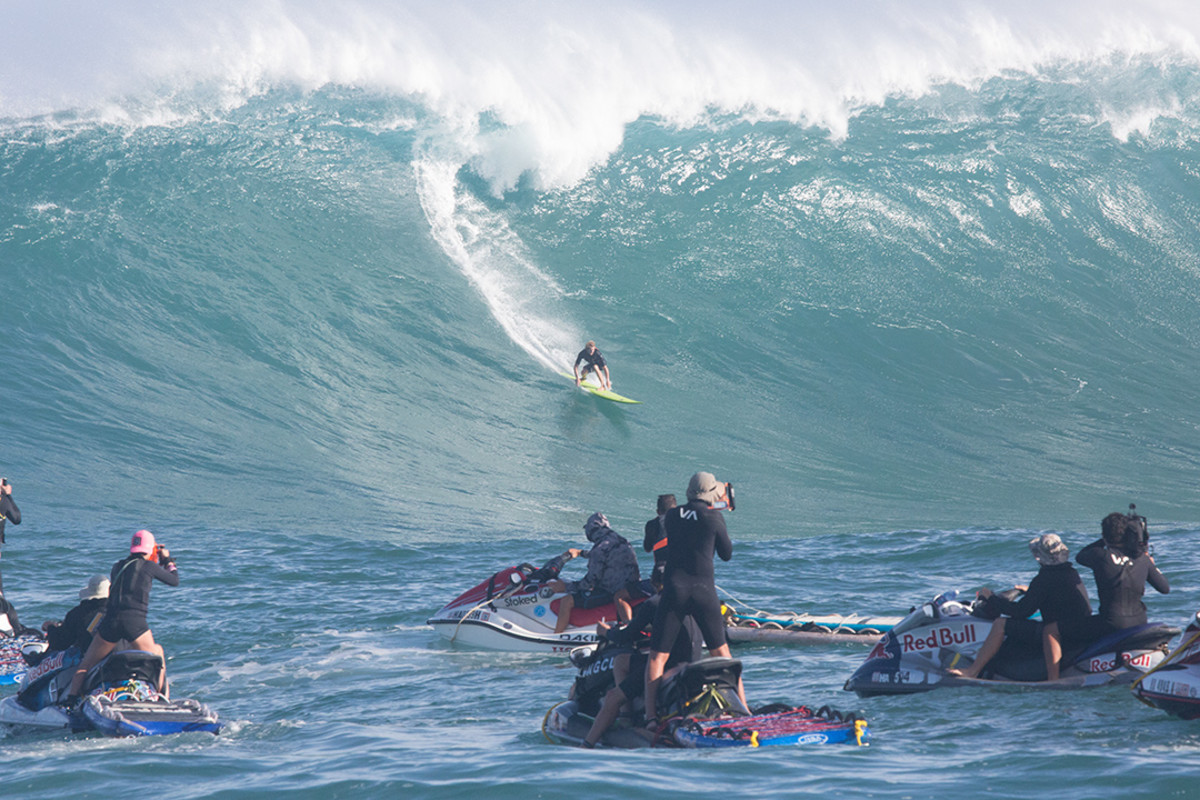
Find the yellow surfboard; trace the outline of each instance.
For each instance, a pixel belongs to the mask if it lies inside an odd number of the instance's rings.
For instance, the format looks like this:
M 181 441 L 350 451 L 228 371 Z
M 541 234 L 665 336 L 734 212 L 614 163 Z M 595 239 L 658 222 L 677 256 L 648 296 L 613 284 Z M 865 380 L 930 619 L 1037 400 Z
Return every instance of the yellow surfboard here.
M 595 396 L 615 402 L 631 404 L 640 404 L 641 402 L 618 394 L 608 390 L 603 389 L 589 378 L 581 382 L 579 388 Z M 574 374 L 562 372 L 558 373 L 574 383 L 575 379 Z

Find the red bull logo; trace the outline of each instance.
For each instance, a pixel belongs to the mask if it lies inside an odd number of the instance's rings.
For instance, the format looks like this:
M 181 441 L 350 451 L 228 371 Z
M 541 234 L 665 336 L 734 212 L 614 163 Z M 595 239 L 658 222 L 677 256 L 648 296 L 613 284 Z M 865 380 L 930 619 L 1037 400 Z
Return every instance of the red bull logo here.
M 45 675 L 55 671 L 62 667 L 66 651 L 61 651 L 44 659 L 35 666 L 30 668 L 26 674 L 25 681 L 25 685 L 29 685 L 39 678 Z
M 938 627 L 925 631 L 914 633 L 905 633 L 899 638 L 903 652 L 916 652 L 928 650 L 933 650 L 943 647 L 952 647 L 977 643 L 976 625 L 971 622 L 959 629 L 948 627 Z
M 1145 670 L 1154 666 L 1161 656 L 1160 651 L 1146 651 L 1136 655 L 1127 653 L 1120 654 L 1124 665 L 1135 667 Z M 1116 656 L 1112 654 L 1106 654 L 1090 659 L 1085 670 L 1091 673 L 1097 673 L 1111 671 L 1118 666 Z

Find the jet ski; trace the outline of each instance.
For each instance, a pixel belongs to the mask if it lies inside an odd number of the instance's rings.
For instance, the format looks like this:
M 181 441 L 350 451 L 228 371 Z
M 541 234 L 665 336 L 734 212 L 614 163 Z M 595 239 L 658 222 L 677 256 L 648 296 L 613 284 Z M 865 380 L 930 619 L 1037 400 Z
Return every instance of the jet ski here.
M 160 735 L 198 731 L 217 734 L 221 726 L 216 714 L 194 699 L 169 700 L 154 688 L 163 665 L 160 656 L 140 650 L 125 650 L 112 653 L 87 673 L 82 701 L 74 712 L 56 704 L 66 697 L 73 676 L 82 658 L 78 649 L 74 647 L 48 655 L 28 670 L 17 694 L 0 701 L 0 722 L 13 728 L 94 731 L 113 737 Z
M 975 598 L 961 599 L 964 595 L 952 590 L 918 606 L 879 640 L 865 661 L 845 683 L 844 689 L 864 696 L 917 693 L 941 687 L 975 685 L 989 686 L 1008 685 L 1032 688 L 1080 688 L 1130 682 L 1164 660 L 1168 642 L 1178 634 L 1180 629 L 1155 622 L 1122 630 L 1082 647 L 1064 647 L 1059 680 L 1047 681 L 1042 648 L 1027 648 L 1008 638 L 978 679 L 949 676 L 945 670 L 969 665 L 990 631 L 992 617 L 986 615 L 987 604 Z
M 688 664 L 662 681 L 659 707 L 667 720 L 654 735 L 633 726 L 629 718 L 620 719 L 599 739 L 598 746 L 627 749 L 655 747 L 719 748 L 836 743 L 864 744 L 870 735 L 866 720 L 856 713 L 843 713 L 824 707 L 815 711 L 807 707 L 774 704 L 751 711 L 743 705 L 736 691 L 742 668 L 740 660 L 728 658 L 707 658 Z M 542 733 L 551 743 L 582 746 L 605 695 L 613 686 L 611 652 L 592 653 L 593 648 L 582 648 L 573 653 L 572 661 L 580 668 L 571 698 L 552 707 L 543 718 Z M 642 698 L 633 698 L 632 705 L 640 708 Z
M 538 568 L 526 563 L 502 569 L 462 594 L 438 611 L 427 623 L 452 642 L 487 649 L 566 654 L 576 647 L 597 642 L 595 627 L 599 621 L 617 622 L 617 611 L 612 603 L 589 609 L 572 608 L 568 628 L 561 633 L 555 633 L 558 609 L 565 594 L 556 592 L 544 585 L 557 577 L 566 560 L 560 555 Z M 642 598 L 630 600 L 635 607 Z
M 1136 681 L 1131 688 L 1137 698 L 1148 705 L 1161 709 L 1169 714 L 1188 720 L 1200 718 L 1200 612 L 1198 612 L 1184 632 L 1181 644 L 1159 664 Z
M 23 632 L 12 636 L 0 636 L 0 686 L 14 685 L 20 682 L 28 667 L 28 660 L 45 651 L 48 645 L 44 637 L 38 632 L 26 628 Z

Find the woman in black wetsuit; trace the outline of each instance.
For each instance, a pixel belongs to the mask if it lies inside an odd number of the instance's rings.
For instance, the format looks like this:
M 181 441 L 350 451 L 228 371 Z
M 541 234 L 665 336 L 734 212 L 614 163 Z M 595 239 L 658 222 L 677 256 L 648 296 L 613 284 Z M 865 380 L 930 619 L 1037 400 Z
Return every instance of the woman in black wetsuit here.
M 652 627 L 651 652 L 646 666 L 645 713 L 648 721 L 656 717 L 657 691 L 672 644 L 677 636 L 684 616 L 691 615 L 699 627 L 711 656 L 731 657 L 725 634 L 725 626 L 715 586 L 713 552 L 726 562 L 732 558 L 732 546 L 722 514 L 711 507 L 725 498 L 726 488 L 711 473 L 699 472 L 692 476 L 687 491 L 688 503 L 667 512 L 664 524 L 669 543 L 661 601 Z M 745 704 L 744 692 L 739 680 L 739 695 Z
M 153 534 L 146 530 L 140 530 L 133 535 L 129 556 L 113 565 L 111 570 L 109 596 L 104 617 L 72 681 L 66 704 L 74 706 L 88 670 L 113 651 L 119 641 L 127 640 L 132 648 L 156 654 L 164 658 L 164 667 L 158 682 L 158 691 L 165 692 L 165 660 L 163 648 L 155 642 L 147 621 L 149 594 L 153 580 L 157 579 L 170 586 L 178 586 L 179 580 L 175 563 L 166 548 L 157 546 Z

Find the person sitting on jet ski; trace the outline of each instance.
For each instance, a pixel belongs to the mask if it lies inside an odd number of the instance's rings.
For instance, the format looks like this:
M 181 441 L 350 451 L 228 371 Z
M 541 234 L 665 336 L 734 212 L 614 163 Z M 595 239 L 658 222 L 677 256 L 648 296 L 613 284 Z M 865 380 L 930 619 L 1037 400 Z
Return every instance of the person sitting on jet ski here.
M 628 702 L 644 694 L 645 669 L 648 658 L 649 634 L 661 596 L 656 594 L 639 605 L 634 611 L 630 623 L 603 632 L 604 645 L 635 648 L 630 652 L 620 654 L 614 659 L 612 671 L 615 685 L 606 693 L 592 725 L 583 742 L 584 747 L 593 748 L 612 725 Z M 664 678 L 669 677 L 677 668 L 701 658 L 703 637 L 692 616 L 686 616 L 667 659 Z
M 46 633 L 48 644 L 47 653 L 62 651 L 72 646 L 78 647 L 81 653 L 86 653 L 94 633 L 103 618 L 108 601 L 110 582 L 108 578 L 102 575 L 94 575 L 78 594 L 80 602 L 66 614 L 62 621 L 45 621 L 41 629 Z
M 585 534 L 593 546 L 590 550 L 569 549 L 566 553 L 573 558 L 582 555 L 588 558 L 588 571 L 582 580 L 569 582 L 556 579 L 546 583 L 553 591 L 569 593 L 560 601 L 555 632 L 562 633 L 569 625 L 571 611 L 576 606 L 586 609 L 614 602 L 619 622 L 628 622 L 631 617 L 630 599 L 634 593 L 641 597 L 640 572 L 636 556 L 628 541 L 612 530 L 604 514 L 595 511 L 584 525 Z
M 1147 608 L 1142 600 L 1147 580 L 1159 593 L 1166 594 L 1170 591 L 1169 583 L 1157 567 L 1148 551 L 1148 534 L 1145 518 L 1139 515 L 1114 512 L 1102 519 L 1102 538 L 1083 548 L 1076 556 L 1076 562 L 1091 569 L 1095 579 L 1100 607 L 1099 613 L 1085 621 L 1085 631 L 1089 639 L 1096 639 L 1113 632 L 1147 623 Z
M 1013 601 L 995 594 L 985 586 L 979 593 L 993 610 L 1003 615 L 993 621 L 990 631 L 973 663 L 964 669 L 946 669 L 947 674 L 958 677 L 977 678 L 996 654 L 1007 636 L 1030 645 L 1041 644 L 1046 661 L 1048 680 L 1057 679 L 1061 649 L 1054 653 L 1047 643 L 1043 630 L 1053 624 L 1071 639 L 1090 616 L 1091 609 L 1086 590 L 1079 575 L 1069 560 L 1069 551 L 1057 534 L 1044 534 L 1029 541 L 1029 548 L 1041 567 L 1028 586 L 1020 600 Z M 1043 623 L 1028 619 L 1036 610 L 1041 612 Z

